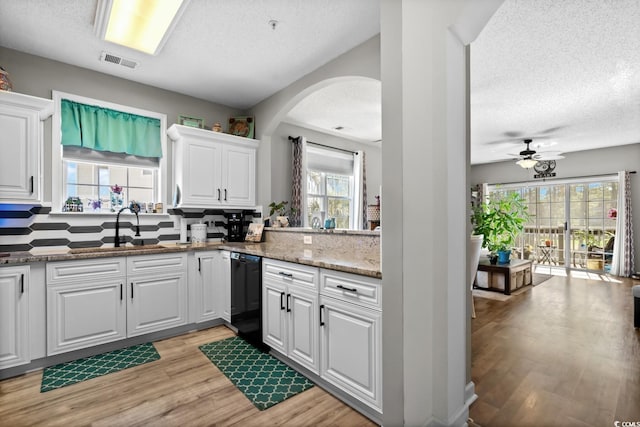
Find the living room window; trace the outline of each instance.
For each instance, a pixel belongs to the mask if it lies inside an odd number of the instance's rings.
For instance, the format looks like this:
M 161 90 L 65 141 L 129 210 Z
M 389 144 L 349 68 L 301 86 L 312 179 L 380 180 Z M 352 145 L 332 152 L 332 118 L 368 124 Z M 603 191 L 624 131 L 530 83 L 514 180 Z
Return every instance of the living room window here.
M 104 213 L 115 212 L 133 201 L 139 202 L 144 211 L 150 211 L 158 203 L 162 203 L 162 188 L 166 188 L 166 115 L 55 91 L 53 95 L 56 109 L 52 125 L 61 132 L 54 132 L 52 139 L 52 203 L 54 212 L 95 212 Z

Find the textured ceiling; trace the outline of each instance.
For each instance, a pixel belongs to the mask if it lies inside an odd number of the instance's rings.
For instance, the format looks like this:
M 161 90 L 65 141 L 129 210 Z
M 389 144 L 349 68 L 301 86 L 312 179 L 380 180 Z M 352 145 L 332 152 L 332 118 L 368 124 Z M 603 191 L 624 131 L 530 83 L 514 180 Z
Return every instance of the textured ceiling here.
M 522 139 L 528 137 L 547 146 L 537 150 L 570 152 L 640 142 L 640 0 L 507 0 L 496 13 L 471 47 L 471 128 L 472 140 L 471 163 L 483 163 L 513 158 L 508 153 L 517 153 L 525 148 Z
M 538 151 L 575 151 L 640 142 L 640 0 L 506 0 L 471 47 L 471 164 L 506 160 L 525 148 L 522 139 L 531 137 Z M 248 108 L 380 32 L 377 0 L 191 0 L 174 33 L 158 56 L 150 56 L 99 40 L 92 30 L 97 0 L 0 0 L 0 45 L 18 50 L 242 109 Z M 287 116 L 286 121 L 358 140 L 373 141 L 380 139 L 380 82 L 360 81 L 325 88 L 299 103 Z M 105 50 L 139 62 L 137 70 L 98 62 L 100 53 Z M 273 19 L 279 21 L 274 31 L 268 22 Z M 341 131 L 332 130 L 337 126 L 346 127 Z
M 6 47 L 185 94 L 241 109 L 249 108 L 307 74 L 379 33 L 379 7 L 375 0 L 320 0 L 304 1 L 282 0 L 191 0 L 170 38 L 156 57 L 100 40 L 95 36 L 93 26 L 97 0 L 0 0 L 0 45 Z M 134 70 L 98 61 L 103 50 L 139 62 L 139 67 Z M 270 24 L 271 20 L 279 21 L 274 30 Z

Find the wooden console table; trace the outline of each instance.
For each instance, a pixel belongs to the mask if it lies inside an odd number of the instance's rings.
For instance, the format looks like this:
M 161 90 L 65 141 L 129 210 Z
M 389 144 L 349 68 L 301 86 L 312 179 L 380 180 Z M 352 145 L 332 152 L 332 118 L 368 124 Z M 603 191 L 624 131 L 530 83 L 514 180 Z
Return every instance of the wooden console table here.
M 513 289 L 523 286 L 527 286 L 532 284 L 532 260 L 512 259 L 508 264 L 498 264 L 492 265 L 487 258 L 482 257 L 479 262 L 478 271 L 484 271 L 488 273 L 488 287 L 475 286 L 479 289 L 493 290 L 502 292 L 506 295 L 510 295 Z M 492 286 L 493 279 L 492 275 L 502 275 L 504 279 L 504 289 Z M 518 286 L 520 279 L 522 284 Z

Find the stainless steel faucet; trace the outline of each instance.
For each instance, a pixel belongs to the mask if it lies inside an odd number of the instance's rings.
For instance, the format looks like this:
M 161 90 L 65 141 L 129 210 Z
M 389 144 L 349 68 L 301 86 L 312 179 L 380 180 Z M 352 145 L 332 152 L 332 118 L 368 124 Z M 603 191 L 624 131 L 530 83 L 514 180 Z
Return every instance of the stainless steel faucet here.
M 140 210 L 140 206 L 136 203 L 132 203 L 127 207 L 122 207 L 117 214 L 115 229 L 114 247 L 120 247 L 119 226 L 119 219 L 120 213 L 127 209 L 136 215 L 137 224 L 136 225 L 136 232 L 135 236 L 140 238 L 139 218 L 138 214 Z

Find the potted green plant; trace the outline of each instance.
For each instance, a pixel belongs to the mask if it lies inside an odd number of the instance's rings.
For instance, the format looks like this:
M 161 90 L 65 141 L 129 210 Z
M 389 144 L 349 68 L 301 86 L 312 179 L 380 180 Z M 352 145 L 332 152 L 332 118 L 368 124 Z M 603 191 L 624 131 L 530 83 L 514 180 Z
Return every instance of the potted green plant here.
M 289 226 L 289 220 L 288 216 L 296 212 L 296 208 L 291 208 L 288 212 L 287 209 L 288 201 L 282 201 L 278 203 L 274 201 L 269 204 L 270 212 L 269 216 L 271 217 L 275 214 L 277 214 L 274 221 L 272 223 L 272 227 L 285 227 Z
M 508 263 L 512 247 L 514 246 L 516 237 L 523 231 L 525 223 L 529 220 L 528 209 L 524 199 L 516 192 L 504 194 L 492 193 L 486 202 L 473 207 L 472 223 L 474 227 L 474 234 L 480 234 L 484 235 L 483 247 L 487 248 L 493 256 L 492 263 L 496 255 L 498 263 Z

